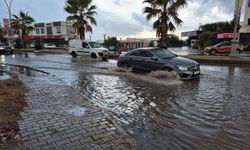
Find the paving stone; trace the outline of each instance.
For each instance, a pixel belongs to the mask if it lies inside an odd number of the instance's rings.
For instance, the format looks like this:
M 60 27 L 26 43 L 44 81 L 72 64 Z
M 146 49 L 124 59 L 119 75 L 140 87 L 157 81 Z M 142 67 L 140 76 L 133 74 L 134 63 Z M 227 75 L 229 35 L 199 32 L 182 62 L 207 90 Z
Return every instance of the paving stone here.
M 124 140 L 124 136 L 129 137 L 115 127 L 106 117 L 108 115 L 97 106 L 86 100 L 82 96 L 78 91 L 59 80 L 49 75 L 39 76 L 32 76 L 28 77 L 24 75 L 20 75 L 20 77 L 24 82 L 27 88 L 29 89 L 25 96 L 27 102 L 27 106 L 21 114 L 21 118 L 18 122 L 20 129 L 20 131 L 16 137 L 18 144 L 18 149 L 43 149 L 77 149 L 75 150 L 89 149 L 98 150 L 115 148 L 122 149 L 132 149 L 135 144 L 130 142 L 135 140 L 132 138 L 128 141 Z M 74 116 L 68 111 L 77 106 L 87 108 L 86 113 L 82 116 Z

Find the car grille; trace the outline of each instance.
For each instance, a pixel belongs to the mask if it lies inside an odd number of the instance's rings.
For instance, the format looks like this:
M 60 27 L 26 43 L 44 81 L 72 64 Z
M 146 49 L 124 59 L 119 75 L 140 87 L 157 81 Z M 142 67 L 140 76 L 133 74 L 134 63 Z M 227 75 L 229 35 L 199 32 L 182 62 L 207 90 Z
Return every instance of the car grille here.
M 193 66 L 189 67 L 189 71 L 196 71 L 200 70 L 200 66 L 198 65 Z

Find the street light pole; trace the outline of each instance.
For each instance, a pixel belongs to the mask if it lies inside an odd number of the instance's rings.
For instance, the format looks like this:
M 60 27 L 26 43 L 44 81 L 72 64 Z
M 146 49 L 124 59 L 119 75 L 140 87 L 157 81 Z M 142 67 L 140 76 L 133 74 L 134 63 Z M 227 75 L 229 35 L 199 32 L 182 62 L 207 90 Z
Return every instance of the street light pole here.
M 12 41 L 13 40 L 13 36 L 11 34 L 11 8 L 13 0 L 10 1 L 9 3 L 5 0 L 4 1 L 7 7 L 9 16 L 9 22 L 8 35 L 8 41 L 9 45 L 11 45 L 10 36 Z

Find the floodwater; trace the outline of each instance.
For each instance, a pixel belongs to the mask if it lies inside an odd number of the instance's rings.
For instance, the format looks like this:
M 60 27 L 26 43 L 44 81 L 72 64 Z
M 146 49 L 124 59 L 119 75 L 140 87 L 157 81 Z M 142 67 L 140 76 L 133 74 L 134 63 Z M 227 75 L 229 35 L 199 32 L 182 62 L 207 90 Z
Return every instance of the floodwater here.
M 250 85 L 250 67 L 241 65 L 227 65 L 201 64 L 202 76 L 196 80 L 185 81 L 180 84 L 163 85 L 156 82 L 150 82 L 140 79 L 140 77 L 144 79 L 146 75 L 136 75 L 136 77 L 127 72 L 123 72 L 115 73 L 114 69 L 116 64 L 115 60 L 105 62 L 83 58 L 72 59 L 69 55 L 40 55 L 28 54 L 28 58 L 23 57 L 26 55 L 7 56 L 4 61 L 7 63 L 19 63 L 25 65 L 30 65 L 39 69 L 49 72 L 56 77 L 80 90 L 89 100 L 95 103 L 107 111 L 128 134 L 136 139 L 139 145 L 138 149 L 159 150 L 164 149 L 177 150 L 187 149 L 198 150 L 203 149 L 216 150 L 220 149 L 235 150 L 250 150 L 250 94 L 248 89 Z M 162 79 L 162 82 L 168 82 L 168 79 Z
M 87 75 L 81 74 L 79 80 L 78 85 L 89 99 L 97 103 L 102 107 L 109 111 L 112 115 L 126 131 L 137 139 L 140 144 L 140 149 L 215 149 L 250 149 L 250 127 L 250 94 L 248 93 L 249 79 L 245 80 L 237 77 L 232 77 L 226 80 L 220 77 L 209 78 L 203 75 L 200 80 L 188 81 L 181 85 L 165 87 L 161 85 L 147 83 L 123 77 L 104 75 Z
M 7 80 L 13 78 L 11 76 L 3 72 L 0 72 L 0 80 Z
M 87 110 L 88 109 L 83 107 L 77 106 L 74 107 L 68 110 L 68 113 L 75 116 L 80 117 L 84 115 Z

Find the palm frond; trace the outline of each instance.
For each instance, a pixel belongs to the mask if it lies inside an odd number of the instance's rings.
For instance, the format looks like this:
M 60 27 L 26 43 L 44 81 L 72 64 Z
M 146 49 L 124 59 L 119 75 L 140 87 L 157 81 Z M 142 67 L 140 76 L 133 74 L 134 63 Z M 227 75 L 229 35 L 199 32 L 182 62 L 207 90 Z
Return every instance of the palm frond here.
M 80 35 L 84 34 L 84 32 L 91 32 L 93 31 L 91 25 L 97 25 L 97 22 L 94 17 L 97 13 L 95 10 L 97 9 L 96 5 L 94 5 L 92 4 L 92 0 L 67 0 L 65 8 L 64 8 L 66 12 L 67 12 L 71 15 L 67 17 L 67 20 L 70 20 L 74 22 L 73 26 Z
M 170 21 L 168 24 L 168 30 L 171 31 L 175 31 L 176 29 L 173 23 Z

